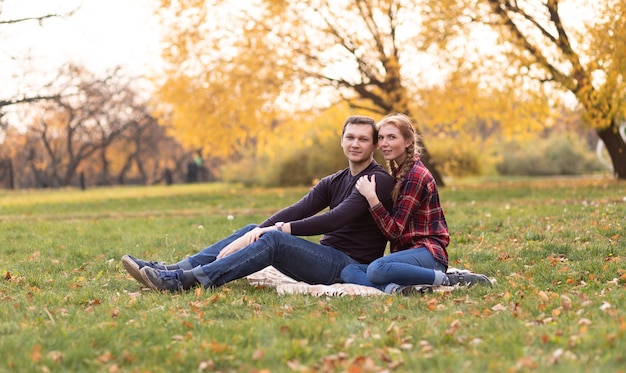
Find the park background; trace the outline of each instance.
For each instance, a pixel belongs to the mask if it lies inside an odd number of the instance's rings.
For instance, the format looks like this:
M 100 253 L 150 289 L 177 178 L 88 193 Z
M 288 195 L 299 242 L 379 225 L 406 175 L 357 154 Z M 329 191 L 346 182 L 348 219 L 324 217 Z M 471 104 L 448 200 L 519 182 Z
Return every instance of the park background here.
M 254 1 L 168 1 L 137 3 L 82 1 L 47 2 L 2 0 L 0 11 L 0 35 L 3 39 L 3 85 L 0 98 L 0 185 L 7 188 L 80 187 L 127 184 L 170 184 L 196 180 L 240 182 L 264 186 L 309 185 L 321 176 L 346 166 L 338 144 L 341 125 L 347 115 L 366 114 L 378 119 L 390 112 L 404 112 L 413 118 L 425 146 L 423 159 L 443 188 L 446 177 L 509 175 L 573 175 L 598 174 L 626 178 L 624 110 L 624 1 L 511 2 L 507 1 Z
M 623 372 L 626 335 L 624 271 L 626 198 L 624 148 L 625 1 L 443 1 L 345 1 L 98 1 L 0 0 L 0 228 L 0 372 L 163 372 L 167 371 L 294 372 L 484 371 L 493 372 Z M 253 287 L 244 278 L 214 290 L 201 289 L 174 295 L 144 290 L 124 270 L 118 260 L 125 254 L 173 262 L 249 223 L 256 223 L 305 194 L 318 177 L 346 166 L 339 144 L 341 124 L 347 115 L 368 114 L 378 119 L 392 110 L 410 114 L 424 137 L 427 160 L 439 179 L 442 203 L 451 232 L 450 265 L 485 273 L 496 281 L 493 288 L 480 287 L 409 297 L 316 297 L 309 295 L 278 295 L 274 288 Z

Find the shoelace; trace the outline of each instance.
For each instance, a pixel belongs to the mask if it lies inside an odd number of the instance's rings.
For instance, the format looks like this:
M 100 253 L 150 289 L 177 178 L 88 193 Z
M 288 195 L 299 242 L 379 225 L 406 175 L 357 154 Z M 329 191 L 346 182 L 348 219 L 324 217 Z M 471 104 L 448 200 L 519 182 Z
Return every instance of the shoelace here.
M 182 280 L 180 274 L 176 271 L 161 271 L 160 269 L 159 273 L 159 277 L 162 279 L 167 280 L 176 280 L 180 282 L 182 282 Z

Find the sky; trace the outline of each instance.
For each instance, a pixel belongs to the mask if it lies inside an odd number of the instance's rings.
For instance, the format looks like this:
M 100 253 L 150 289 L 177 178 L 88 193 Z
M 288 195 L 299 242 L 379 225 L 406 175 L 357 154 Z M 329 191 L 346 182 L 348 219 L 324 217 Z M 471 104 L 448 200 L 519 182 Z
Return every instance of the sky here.
M 150 6 L 156 2 L 149 0 L 0 0 L 0 20 L 18 19 L 25 17 L 35 17 L 50 13 L 65 14 L 75 9 L 79 9 L 71 17 L 47 19 L 41 23 L 34 21 L 23 22 L 18 24 L 0 25 L 0 89 L 0 99 L 5 98 L 13 93 L 26 90 L 29 84 L 57 71 L 61 65 L 70 62 L 83 66 L 95 73 L 101 73 L 119 66 L 131 74 L 140 74 L 158 69 L 160 36 Z

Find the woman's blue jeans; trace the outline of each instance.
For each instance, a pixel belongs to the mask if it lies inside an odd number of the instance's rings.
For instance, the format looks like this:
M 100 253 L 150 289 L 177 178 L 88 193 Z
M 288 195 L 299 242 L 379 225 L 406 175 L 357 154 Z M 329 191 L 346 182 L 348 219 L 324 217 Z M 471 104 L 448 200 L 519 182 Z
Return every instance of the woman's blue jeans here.
M 429 284 L 433 284 L 435 277 L 435 270 L 446 273 L 447 267 L 435 260 L 431 253 L 424 247 L 419 247 L 395 252 L 374 261 L 370 265 L 362 264 L 355 264 L 346 266 L 341 273 L 341 278 L 343 282 L 356 284 L 374 287 L 384 291 L 388 284 L 406 285 Z
M 245 277 L 270 265 L 291 278 L 311 284 L 329 284 L 340 282 L 341 272 L 346 265 L 359 263 L 340 250 L 277 231 L 269 231 L 262 235 L 259 240 L 232 254 L 217 260 L 217 256 L 222 249 L 235 240 L 256 227 L 256 225 L 248 225 L 225 239 L 210 246 L 178 263 L 181 269 L 190 270 L 202 285 L 207 288 L 220 286 L 230 281 Z

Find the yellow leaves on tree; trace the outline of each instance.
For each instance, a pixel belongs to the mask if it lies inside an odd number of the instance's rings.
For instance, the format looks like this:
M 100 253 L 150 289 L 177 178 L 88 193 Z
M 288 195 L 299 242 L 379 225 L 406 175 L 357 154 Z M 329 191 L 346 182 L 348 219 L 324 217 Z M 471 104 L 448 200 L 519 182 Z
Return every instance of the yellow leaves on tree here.
M 254 150 L 263 145 L 262 134 L 276 122 L 278 111 L 289 112 L 308 110 L 341 100 L 348 101 L 355 109 L 372 110 L 380 116 L 396 110 L 411 115 L 403 59 L 416 59 L 403 50 L 414 50 L 419 32 L 411 20 L 416 19 L 416 5 L 399 1 L 362 1 L 350 2 L 324 1 L 313 3 L 302 0 L 257 2 L 253 7 L 213 1 L 208 3 L 188 0 L 178 2 L 162 1 L 159 13 L 167 33 L 163 55 L 166 65 L 165 79 L 160 82 L 161 90 L 158 98 L 167 103 L 174 129 L 185 144 L 192 147 L 205 147 L 207 153 L 223 156 L 235 154 L 242 149 Z M 422 160 L 428 165 L 429 156 L 425 150 Z M 443 183 L 436 170 L 431 170 L 436 178 Z
M 427 88 L 419 92 L 423 99 L 416 111 L 420 113 L 417 119 L 418 123 L 423 122 L 429 124 L 431 130 L 438 133 L 479 134 L 497 129 L 509 136 L 531 134 L 544 127 L 551 115 L 548 103 L 542 97 L 529 95 L 506 86 L 500 87 L 494 87 L 490 90 L 485 90 L 477 78 L 472 78 L 469 72 L 458 70 L 451 73 L 443 84 Z
M 164 0 L 159 13 L 168 32 L 162 56 L 166 64 L 165 77 L 156 83 L 161 87 L 156 96 L 164 105 L 161 109 L 167 116 L 177 138 L 189 149 L 200 149 L 210 157 L 224 158 L 242 151 L 255 151 L 259 142 L 263 142 L 264 131 L 271 127 L 276 117 L 276 101 L 280 93 L 281 80 L 284 76 L 279 63 L 265 46 L 266 42 L 256 30 L 236 27 L 242 25 L 243 14 L 227 7 L 219 8 L 219 1 L 206 5 L 204 1 L 188 1 L 173 3 Z M 209 9 L 212 18 L 206 17 Z
M 606 146 L 611 158 L 616 175 L 620 178 L 626 178 L 626 135 L 620 126 L 626 112 L 625 54 L 623 46 L 626 39 L 626 20 L 623 15 L 626 8 L 626 0 L 605 0 L 601 1 L 581 0 L 574 2 L 547 1 L 541 2 L 519 2 L 511 0 L 482 0 L 478 1 L 426 0 L 426 6 L 433 9 L 447 9 L 442 13 L 427 11 L 425 24 L 431 29 L 442 30 L 442 25 L 446 25 L 446 33 L 438 44 L 440 52 L 447 53 L 452 50 L 458 54 L 449 53 L 452 59 L 464 62 L 466 55 L 458 56 L 459 45 L 474 32 L 488 28 L 487 36 L 494 34 L 498 36 L 497 42 L 489 46 L 486 53 L 479 51 L 484 61 L 475 65 L 482 68 L 482 81 L 501 86 L 513 87 L 521 92 L 540 93 L 541 89 L 547 89 L 546 99 L 555 100 L 554 92 L 565 92 L 574 97 L 583 110 L 588 123 L 593 127 Z M 489 75 L 495 75 L 497 79 L 489 79 Z

